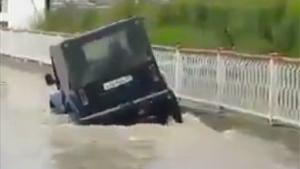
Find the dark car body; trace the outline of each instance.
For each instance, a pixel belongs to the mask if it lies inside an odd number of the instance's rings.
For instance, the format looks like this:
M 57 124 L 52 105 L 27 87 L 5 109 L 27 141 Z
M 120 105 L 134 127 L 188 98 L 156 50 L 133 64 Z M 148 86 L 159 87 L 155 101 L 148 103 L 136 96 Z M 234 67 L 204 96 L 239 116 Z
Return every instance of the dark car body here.
M 50 51 L 55 81 L 58 91 L 62 98 L 62 103 L 64 107 L 64 111 L 70 115 L 71 119 L 80 124 L 122 124 L 126 125 L 149 121 L 165 124 L 170 114 L 177 122 L 182 122 L 180 110 L 174 93 L 169 89 L 160 72 L 152 52 L 151 46 L 144 28 L 142 18 L 130 18 L 132 19 L 122 20 L 112 24 L 71 39 L 66 40 L 59 44 L 51 47 Z M 53 103 L 50 99 L 50 105 L 54 107 Z

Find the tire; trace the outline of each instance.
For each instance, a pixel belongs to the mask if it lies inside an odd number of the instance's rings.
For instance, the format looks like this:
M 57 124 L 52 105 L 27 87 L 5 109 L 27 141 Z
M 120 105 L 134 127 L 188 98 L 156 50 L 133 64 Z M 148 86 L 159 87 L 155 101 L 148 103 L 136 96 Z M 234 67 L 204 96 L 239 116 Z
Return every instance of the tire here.
M 175 97 L 174 95 L 174 97 L 171 101 L 170 99 L 170 105 L 169 103 L 170 107 L 169 107 L 170 109 L 170 114 L 177 123 L 183 123 L 182 114 L 179 106 Z
M 180 111 L 181 110 L 172 112 L 173 120 L 174 118 L 175 122 L 179 123 L 183 123 L 182 115 Z
M 71 112 L 72 111 L 68 103 L 67 105 L 66 103 L 65 108 L 65 114 L 67 114 Z
M 69 115 L 69 117 L 74 124 L 81 125 L 81 122 L 79 117 L 76 112 L 73 111 L 69 103 L 66 103 L 65 108 L 65 113 Z
M 49 106 L 51 109 L 55 108 L 55 106 L 51 100 L 49 102 Z
M 76 114 L 77 113 L 72 112 L 68 112 L 68 114 L 72 122 L 77 125 L 83 125 L 83 121 L 82 123 L 79 118 Z

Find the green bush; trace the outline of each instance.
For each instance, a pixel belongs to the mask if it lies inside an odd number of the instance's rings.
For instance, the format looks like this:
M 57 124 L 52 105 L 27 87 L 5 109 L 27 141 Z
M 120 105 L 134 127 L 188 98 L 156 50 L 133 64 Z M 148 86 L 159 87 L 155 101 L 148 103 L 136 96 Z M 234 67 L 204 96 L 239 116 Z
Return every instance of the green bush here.
M 300 57 L 300 0 L 225 0 L 186 0 L 172 0 L 171 3 L 163 3 L 144 0 L 140 0 L 140 4 L 135 4 L 134 0 L 123 0 L 106 11 L 86 10 L 81 10 L 71 6 L 46 14 L 45 18 L 40 19 L 35 25 L 36 28 L 53 31 L 72 32 L 82 32 L 119 19 L 138 15 L 146 18 L 146 24 L 150 34 L 150 38 L 154 43 L 166 45 L 173 45 L 179 42 L 186 47 L 210 48 L 225 47 L 229 48 L 234 46 L 237 50 L 255 53 L 262 53 L 277 52 L 287 54 L 294 57 Z
M 104 21 L 102 13 L 95 9 L 90 9 L 86 10 L 77 8 L 77 7 L 72 5 L 68 5 L 65 7 L 61 8 L 54 11 L 47 12 L 44 17 L 41 17 L 32 24 L 35 29 L 39 29 L 47 31 L 63 32 L 72 33 L 82 32 L 96 28 L 104 24 Z
M 137 8 L 135 4 L 134 0 L 123 0 L 119 3 L 118 3 L 111 8 L 108 13 L 108 19 L 112 21 L 118 20 L 124 18 L 128 18 L 134 16 L 137 12 Z

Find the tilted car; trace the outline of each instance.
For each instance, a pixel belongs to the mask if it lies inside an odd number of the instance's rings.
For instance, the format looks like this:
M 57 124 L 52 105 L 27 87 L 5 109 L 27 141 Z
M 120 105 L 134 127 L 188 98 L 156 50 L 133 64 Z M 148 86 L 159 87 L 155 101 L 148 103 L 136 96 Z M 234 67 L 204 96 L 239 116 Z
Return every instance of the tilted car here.
M 74 38 L 68 39 L 57 45 L 50 48 L 51 59 L 54 77 L 49 74 L 45 75 L 46 83 L 50 86 L 55 85 L 57 89 L 50 96 L 50 106 L 57 113 L 68 113 L 73 121 L 80 124 L 117 124 L 128 125 L 143 122 L 153 122 L 166 124 L 169 116 L 173 117 L 176 122 L 182 122 L 182 116 L 175 96 L 171 89 L 169 89 L 157 65 L 145 30 L 143 24 L 143 19 L 135 17 L 130 19 L 122 20 Z

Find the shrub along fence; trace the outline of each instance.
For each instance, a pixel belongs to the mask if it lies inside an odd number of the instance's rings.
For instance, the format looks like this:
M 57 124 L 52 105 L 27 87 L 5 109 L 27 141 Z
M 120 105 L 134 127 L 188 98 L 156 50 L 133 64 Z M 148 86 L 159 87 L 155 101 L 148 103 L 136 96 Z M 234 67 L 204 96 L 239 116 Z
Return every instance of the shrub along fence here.
M 271 122 L 274 120 L 300 126 L 300 59 L 291 59 L 280 57 L 273 55 L 253 55 L 238 53 L 230 51 L 212 50 L 178 49 L 178 48 L 159 46 L 153 46 L 155 56 L 158 62 L 160 68 L 164 74 L 168 83 L 174 90 L 178 97 L 184 98 L 196 102 L 203 102 L 242 112 L 259 116 L 266 118 Z M 0 54 L 2 54 L 26 60 L 31 60 L 46 64 L 50 64 L 49 51 L 49 46 L 60 42 L 70 35 L 53 33 L 47 33 L 32 31 L 0 30 Z

